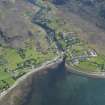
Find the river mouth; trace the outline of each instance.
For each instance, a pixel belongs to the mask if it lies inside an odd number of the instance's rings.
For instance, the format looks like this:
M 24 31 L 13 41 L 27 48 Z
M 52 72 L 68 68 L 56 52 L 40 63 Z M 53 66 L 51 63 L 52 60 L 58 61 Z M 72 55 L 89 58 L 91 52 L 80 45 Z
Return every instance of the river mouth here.
M 34 77 L 33 79 L 32 88 L 30 93 L 27 98 L 27 101 L 22 105 L 105 105 L 105 79 L 96 79 L 79 76 L 66 71 L 66 69 L 61 67 L 57 68 L 56 69 L 49 72 L 44 72 L 40 75 Z

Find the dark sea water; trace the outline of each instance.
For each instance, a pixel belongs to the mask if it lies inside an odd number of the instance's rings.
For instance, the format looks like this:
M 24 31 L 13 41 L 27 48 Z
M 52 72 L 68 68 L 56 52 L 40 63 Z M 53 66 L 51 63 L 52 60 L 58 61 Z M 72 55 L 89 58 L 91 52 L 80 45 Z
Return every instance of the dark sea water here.
M 62 5 L 66 3 L 68 1 L 66 0 L 52 0 L 54 4 L 58 5 Z
M 74 75 L 65 71 L 64 72 L 64 68 L 59 68 L 55 70 L 53 70 L 51 71 L 42 75 L 36 77 L 38 78 L 37 81 L 34 77 L 33 82 L 32 91 L 27 100 L 28 100 L 26 105 L 105 105 L 105 80 L 99 79 L 92 79 L 80 76 Z

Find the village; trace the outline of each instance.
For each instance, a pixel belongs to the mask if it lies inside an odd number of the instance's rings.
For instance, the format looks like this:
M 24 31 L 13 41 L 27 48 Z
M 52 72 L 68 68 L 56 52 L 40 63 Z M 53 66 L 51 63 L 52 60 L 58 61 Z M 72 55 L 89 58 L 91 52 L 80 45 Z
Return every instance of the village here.
M 105 63 L 104 55 L 99 55 L 95 49 L 86 45 L 85 42 L 81 41 L 77 35 L 75 34 L 77 33 L 71 32 L 63 32 L 59 34 L 58 35 L 58 40 L 61 44 L 63 48 L 63 49 L 67 56 L 67 60 L 65 61 L 69 64 L 67 65 L 72 65 L 75 69 L 75 67 L 80 70 L 82 70 L 88 72 L 105 72 L 105 65 L 104 61 Z

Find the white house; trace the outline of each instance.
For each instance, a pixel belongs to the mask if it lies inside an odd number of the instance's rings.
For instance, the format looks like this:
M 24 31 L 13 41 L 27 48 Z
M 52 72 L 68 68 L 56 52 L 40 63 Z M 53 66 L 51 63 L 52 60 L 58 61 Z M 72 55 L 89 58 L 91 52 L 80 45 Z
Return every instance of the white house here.
M 89 50 L 88 52 L 89 56 L 96 57 L 97 55 L 96 51 L 94 50 Z

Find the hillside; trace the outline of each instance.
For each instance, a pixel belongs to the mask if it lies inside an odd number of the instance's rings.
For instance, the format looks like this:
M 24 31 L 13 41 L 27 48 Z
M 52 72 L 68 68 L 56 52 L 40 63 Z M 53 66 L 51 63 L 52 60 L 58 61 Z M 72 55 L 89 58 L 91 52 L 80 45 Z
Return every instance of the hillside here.
M 17 79 L 25 74 L 30 71 L 37 67 L 46 61 L 51 60 L 57 56 L 57 49 L 55 48 L 55 44 L 52 40 L 52 44 L 51 42 L 51 38 L 48 38 L 48 34 L 46 33 L 45 29 L 39 26 L 39 25 L 32 22 L 34 17 L 39 13 L 41 7 L 33 4 L 26 0 L 0 0 L 0 93 L 5 90 L 9 88 Z M 40 18 L 40 14 L 39 16 L 36 18 Z
M 104 1 L 92 0 L 35 0 L 1 0 L 0 3 L 0 92 L 1 92 L 9 88 L 15 81 L 28 72 L 43 64 L 45 62 L 53 59 L 58 56 L 63 57 L 67 65 L 72 66 L 74 69 L 94 74 L 94 73 L 103 75 L 105 72 L 105 29 L 104 20 L 105 22 L 104 11 Z
M 60 11 L 63 11 L 63 15 L 62 16 L 63 20 L 67 21 L 67 24 L 68 22 L 70 28 L 72 28 L 72 30 L 77 32 L 77 33 L 81 35 L 79 36 L 91 45 L 91 46 L 96 48 L 99 53 L 103 53 L 104 55 L 105 47 L 104 49 L 105 41 L 105 1 L 103 0 L 52 0 L 52 3 L 55 4 L 56 7 L 59 8 Z

